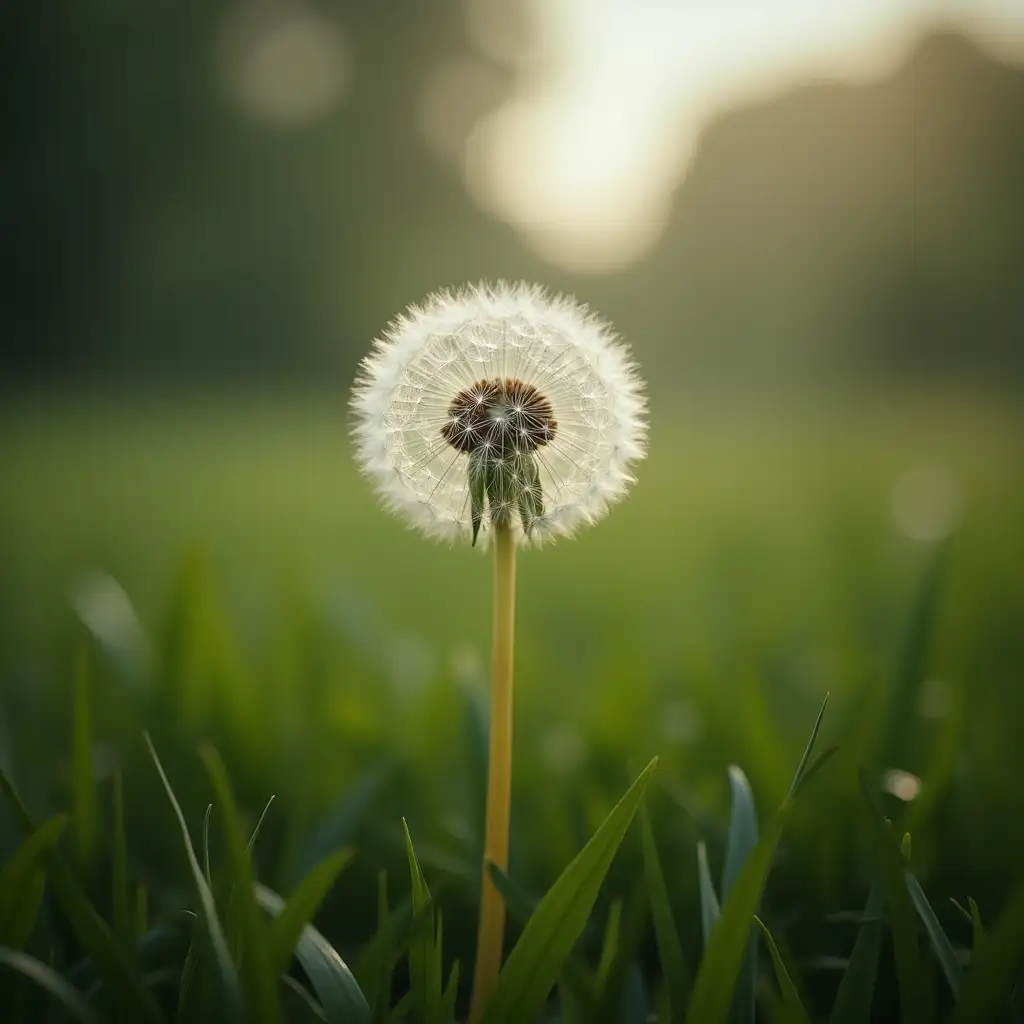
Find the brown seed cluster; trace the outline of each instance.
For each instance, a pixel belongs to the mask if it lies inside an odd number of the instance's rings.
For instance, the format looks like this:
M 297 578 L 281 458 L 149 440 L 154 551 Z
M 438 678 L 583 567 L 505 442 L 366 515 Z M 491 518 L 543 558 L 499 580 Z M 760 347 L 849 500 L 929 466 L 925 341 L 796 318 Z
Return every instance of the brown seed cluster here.
M 550 401 L 533 385 L 518 379 L 494 379 L 480 381 L 456 395 L 448 410 L 448 420 L 440 432 L 447 442 L 460 451 L 470 453 L 485 445 L 500 452 L 507 451 L 531 452 L 553 440 L 557 427 Z

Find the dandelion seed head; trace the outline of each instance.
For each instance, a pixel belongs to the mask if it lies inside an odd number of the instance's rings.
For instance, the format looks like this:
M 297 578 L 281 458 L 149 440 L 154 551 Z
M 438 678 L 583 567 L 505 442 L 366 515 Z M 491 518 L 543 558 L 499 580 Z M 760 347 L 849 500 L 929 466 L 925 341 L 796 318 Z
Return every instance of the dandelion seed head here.
M 501 471 L 502 483 L 490 494 L 480 536 L 486 542 L 492 518 L 509 522 L 518 542 L 543 542 L 600 518 L 632 483 L 631 465 L 645 454 L 646 405 L 641 381 L 628 351 L 607 324 L 570 298 L 550 296 L 538 286 L 498 284 L 437 293 L 392 321 L 363 362 L 352 398 L 357 459 L 387 506 L 427 534 L 452 541 L 472 536 L 469 466 L 475 452 Z M 527 535 L 518 514 L 516 489 L 529 488 L 532 471 L 523 461 L 536 466 L 533 488 L 543 507 Z

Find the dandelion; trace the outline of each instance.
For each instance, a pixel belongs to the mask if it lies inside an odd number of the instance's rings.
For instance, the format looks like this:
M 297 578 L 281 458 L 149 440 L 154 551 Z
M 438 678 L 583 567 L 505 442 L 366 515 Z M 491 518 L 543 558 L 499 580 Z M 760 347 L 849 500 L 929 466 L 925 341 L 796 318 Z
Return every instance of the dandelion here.
M 439 293 L 393 321 L 362 364 L 352 401 L 358 459 L 386 506 L 431 537 L 485 546 L 494 540 L 495 558 L 491 714 L 484 859 L 507 871 L 511 769 L 515 556 L 517 546 L 543 543 L 599 519 L 632 483 L 631 465 L 643 456 L 646 433 L 644 389 L 628 352 L 606 323 L 567 297 L 552 297 L 537 286 L 498 284 Z M 485 866 L 471 1020 L 478 1020 L 498 980 L 505 907 Z

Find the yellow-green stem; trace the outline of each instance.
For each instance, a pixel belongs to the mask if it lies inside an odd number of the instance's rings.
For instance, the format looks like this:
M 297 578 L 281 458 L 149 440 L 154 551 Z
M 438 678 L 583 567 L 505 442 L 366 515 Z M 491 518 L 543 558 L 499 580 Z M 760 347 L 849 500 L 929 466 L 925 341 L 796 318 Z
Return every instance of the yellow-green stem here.
M 485 818 L 484 858 L 476 961 L 469 1024 L 478 1024 L 496 987 L 501 964 L 505 914 L 505 905 L 486 868 L 488 860 L 507 872 L 508 861 L 511 779 L 513 704 L 513 663 L 515 596 L 515 544 L 509 525 L 495 525 L 495 567 L 493 601 L 493 640 L 487 792 Z

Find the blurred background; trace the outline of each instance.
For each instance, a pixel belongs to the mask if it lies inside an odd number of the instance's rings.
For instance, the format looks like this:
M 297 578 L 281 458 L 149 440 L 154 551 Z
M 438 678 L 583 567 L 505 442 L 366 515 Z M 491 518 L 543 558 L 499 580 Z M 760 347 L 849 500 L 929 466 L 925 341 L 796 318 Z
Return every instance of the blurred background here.
M 488 646 L 489 565 L 475 552 L 432 547 L 381 512 L 349 456 L 346 401 L 358 361 L 393 314 L 435 289 L 469 280 L 527 278 L 577 295 L 615 323 L 650 381 L 651 448 L 632 497 L 594 531 L 521 559 L 517 773 L 514 872 L 539 891 L 579 846 L 637 765 L 660 752 L 664 778 L 655 827 L 675 858 L 674 895 L 695 908 L 693 841 L 705 837 L 719 858 L 730 760 L 745 767 L 765 815 L 783 795 L 822 696 L 833 693 L 824 735 L 842 747 L 780 868 L 776 900 L 802 885 L 799 909 L 784 919 L 801 956 L 853 941 L 823 915 L 862 904 L 868 871 L 856 841 L 856 765 L 870 764 L 915 832 L 915 855 L 934 898 L 971 893 L 992 916 L 1021 867 L 1024 593 L 1024 5 L 1008 0 L 780 0 L 707 4 L 650 0 L 160 0 L 14 1 L 0 6 L 4 157 L 0 164 L 0 761 L 38 811 L 66 802 L 74 652 L 88 651 L 102 803 L 115 767 L 127 765 L 132 870 L 173 906 L 184 869 L 138 735 L 152 729 L 197 829 L 208 797 L 193 752 L 202 737 L 221 747 L 249 814 L 278 794 L 264 831 L 265 875 L 283 888 L 322 845 L 351 840 L 365 849 L 325 930 L 345 948 L 370 933 L 368 887 L 379 864 L 400 864 L 399 820 L 407 815 L 434 880 L 447 879 L 454 941 L 464 954 L 472 931 L 479 793 L 474 761 Z

